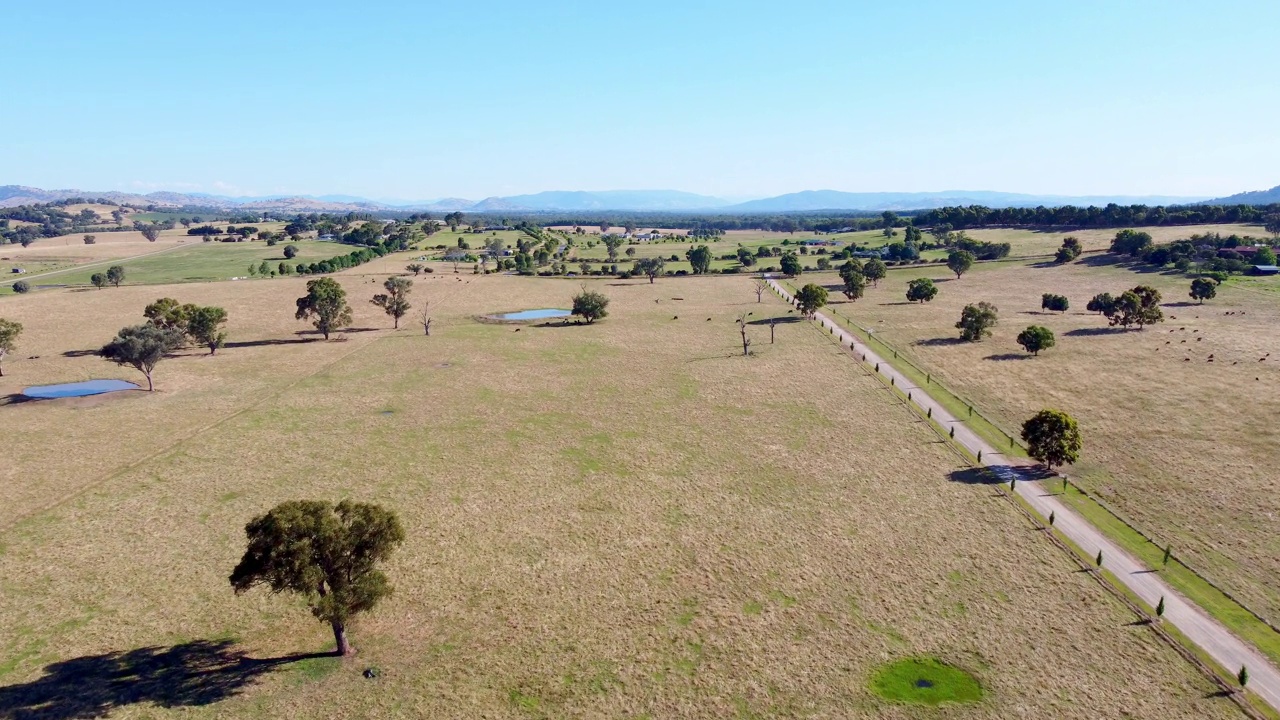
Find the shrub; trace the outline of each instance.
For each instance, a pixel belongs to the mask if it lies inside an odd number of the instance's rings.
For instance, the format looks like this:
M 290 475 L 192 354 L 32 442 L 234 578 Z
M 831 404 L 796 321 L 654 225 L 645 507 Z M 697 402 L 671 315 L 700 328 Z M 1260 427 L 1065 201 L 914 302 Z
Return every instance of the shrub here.
M 30 286 L 28 282 L 24 280 L 20 280 L 12 284 L 13 289 L 15 293 L 23 294 L 29 292 Z

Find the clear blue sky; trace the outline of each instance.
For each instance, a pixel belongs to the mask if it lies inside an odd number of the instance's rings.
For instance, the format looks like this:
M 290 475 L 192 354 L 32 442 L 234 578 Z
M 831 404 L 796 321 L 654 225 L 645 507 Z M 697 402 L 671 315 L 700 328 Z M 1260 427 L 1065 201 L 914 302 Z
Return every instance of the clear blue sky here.
M 227 194 L 344 193 L 379 198 L 485 197 L 553 189 L 671 188 L 727 196 L 760 196 L 820 187 L 851 191 L 976 189 L 1075 194 L 1221 194 L 1280 185 L 1280 61 L 1276 55 L 1277 0 L 933 2 L 658 0 L 652 2 L 445 0 L 406 2 L 141 1 L 106 2 L 5 2 L 0 147 L 0 184 L 143 191 L 166 189 Z

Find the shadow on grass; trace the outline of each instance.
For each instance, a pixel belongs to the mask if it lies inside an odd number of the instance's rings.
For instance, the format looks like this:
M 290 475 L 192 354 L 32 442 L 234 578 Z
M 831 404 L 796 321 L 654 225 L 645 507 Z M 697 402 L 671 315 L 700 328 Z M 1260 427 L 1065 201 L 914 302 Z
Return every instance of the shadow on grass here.
M 952 346 L 964 344 L 966 342 L 956 337 L 945 337 L 943 338 L 934 338 L 917 341 L 911 344 L 922 346 Z
M 1034 356 L 1024 353 L 1005 353 L 986 356 L 984 359 L 991 361 L 1006 361 L 1027 360 L 1032 358 Z
M 793 324 L 802 322 L 804 318 L 792 315 L 790 316 L 781 316 L 771 319 L 764 319 L 748 321 L 747 325 L 754 326 L 768 326 L 772 323 L 780 324 Z
M 950 472 L 948 477 L 951 481 L 971 485 L 994 485 L 1007 484 L 1007 482 L 1002 480 L 996 473 L 987 468 L 965 468 Z
M 87 349 L 83 350 L 70 350 L 62 353 L 62 357 L 75 358 L 99 355 L 100 351 L 99 349 Z
M 291 339 L 271 339 L 248 341 L 228 342 L 224 344 L 223 348 L 239 348 L 299 344 L 315 342 L 323 339 L 319 337 L 299 337 Z
M 209 705 L 234 696 L 261 676 L 282 665 L 301 660 L 334 656 L 330 654 L 303 654 L 264 659 L 252 659 L 235 649 L 233 642 L 200 640 L 168 647 L 152 647 L 75 658 L 46 666 L 42 677 L 27 683 L 0 687 L 0 718 L 46 718 L 52 720 L 69 720 L 105 717 L 114 709 L 130 705 L 147 703 L 164 708 L 188 707 Z
M 14 393 L 6 396 L 0 396 L 0 407 L 4 406 L 20 404 L 37 400 L 38 398 L 29 397 L 21 393 Z
M 1103 336 L 1121 334 L 1128 332 L 1125 328 L 1117 327 L 1102 327 L 1098 328 L 1080 328 L 1066 332 L 1064 335 L 1074 337 Z

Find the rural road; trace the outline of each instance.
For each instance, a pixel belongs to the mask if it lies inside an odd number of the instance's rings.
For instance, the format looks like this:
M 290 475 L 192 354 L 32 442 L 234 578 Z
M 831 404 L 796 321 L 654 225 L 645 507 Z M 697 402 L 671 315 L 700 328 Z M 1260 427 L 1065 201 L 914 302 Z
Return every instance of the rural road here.
M 1165 600 L 1164 621 L 1173 625 L 1221 666 L 1234 673 L 1244 666 L 1249 672 L 1248 690 L 1260 697 L 1273 708 L 1280 710 L 1280 672 L 1258 651 L 1164 582 L 1159 575 L 1125 552 L 1046 489 L 1033 472 L 1029 462 L 1004 456 L 938 403 L 924 390 L 918 387 L 858 339 L 820 312 L 813 318 L 844 346 L 865 357 L 865 363 L 893 382 L 904 393 L 911 392 L 911 401 L 926 412 L 932 410 L 932 419 L 941 427 L 954 429 L 954 440 L 976 456 L 981 451 L 982 463 L 1007 482 L 1013 477 L 1018 477 L 1015 492 L 1043 518 L 1055 514 L 1054 528 L 1092 557 L 1101 551 L 1104 558 L 1104 567 L 1150 607 L 1154 607 L 1162 596 Z M 768 279 L 770 286 L 784 299 L 794 305 L 794 298 L 776 281 Z
M 173 246 L 132 256 L 108 259 L 45 272 L 31 275 L 19 275 L 11 277 L 6 277 L 0 281 L 0 287 L 9 286 L 18 281 L 23 280 L 30 281 L 63 273 L 87 269 L 105 265 L 119 264 L 136 260 L 141 258 L 172 251 L 188 245 L 180 243 Z

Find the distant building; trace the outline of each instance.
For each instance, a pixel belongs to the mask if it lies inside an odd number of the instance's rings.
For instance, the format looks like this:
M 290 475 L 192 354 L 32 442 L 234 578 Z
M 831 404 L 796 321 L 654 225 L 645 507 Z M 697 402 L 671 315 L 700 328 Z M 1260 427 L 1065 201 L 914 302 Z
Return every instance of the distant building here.
M 1280 274 L 1280 266 L 1272 265 L 1254 265 L 1249 274 L 1258 275 L 1273 275 Z

